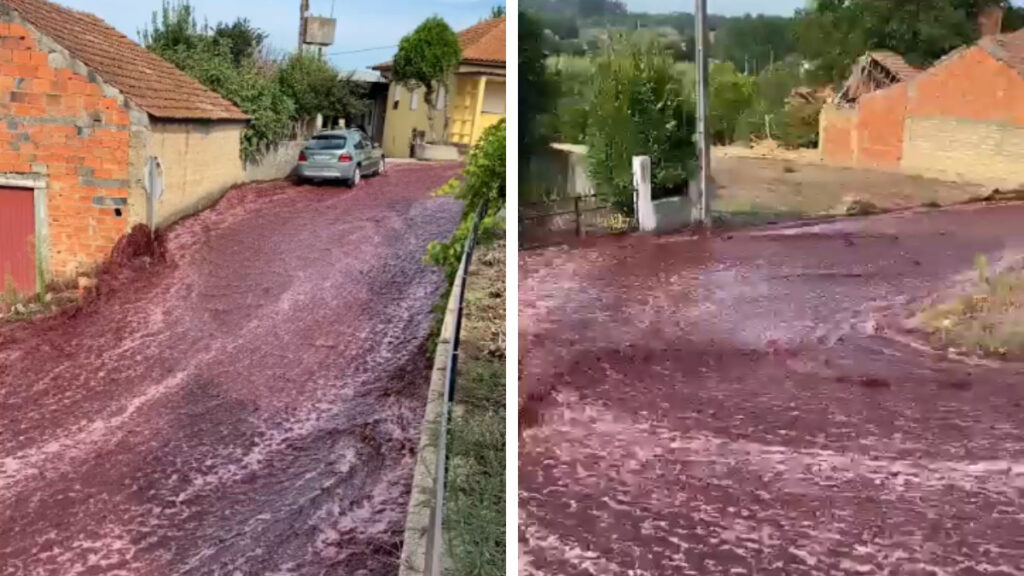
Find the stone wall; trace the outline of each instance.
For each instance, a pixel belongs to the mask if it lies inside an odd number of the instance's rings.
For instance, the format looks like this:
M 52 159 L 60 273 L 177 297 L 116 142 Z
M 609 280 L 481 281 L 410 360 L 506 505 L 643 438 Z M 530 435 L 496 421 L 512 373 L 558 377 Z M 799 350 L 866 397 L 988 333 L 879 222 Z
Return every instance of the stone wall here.
M 1024 78 L 980 47 L 973 47 L 960 52 L 926 73 L 911 85 L 905 138 L 903 144 L 903 169 L 913 173 L 963 181 L 973 181 L 1004 186 L 1019 186 L 1024 184 Z
M 297 166 L 298 156 L 305 144 L 305 140 L 285 141 L 277 144 L 257 160 L 246 161 L 244 165 L 244 180 L 249 181 L 263 181 L 281 179 L 289 177 Z

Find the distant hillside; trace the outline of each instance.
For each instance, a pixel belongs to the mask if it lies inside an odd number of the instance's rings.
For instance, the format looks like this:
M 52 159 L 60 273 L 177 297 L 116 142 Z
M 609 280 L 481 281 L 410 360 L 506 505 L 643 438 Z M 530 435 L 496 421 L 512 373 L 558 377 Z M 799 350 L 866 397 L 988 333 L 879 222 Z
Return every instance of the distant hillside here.
M 629 12 L 623 3 L 615 0 L 521 0 L 520 7 L 535 14 L 552 37 L 545 48 L 550 52 L 557 53 L 580 54 L 596 46 L 596 39 L 603 38 L 608 30 L 644 31 L 645 35 L 658 38 L 682 60 L 692 60 L 694 55 L 695 16 L 688 12 L 664 13 L 645 13 Z M 772 16 L 753 16 L 731 17 L 709 14 L 709 28 L 715 32 L 713 55 L 717 59 L 730 61 L 739 69 L 756 73 L 775 61 L 780 61 L 795 51 L 795 18 Z

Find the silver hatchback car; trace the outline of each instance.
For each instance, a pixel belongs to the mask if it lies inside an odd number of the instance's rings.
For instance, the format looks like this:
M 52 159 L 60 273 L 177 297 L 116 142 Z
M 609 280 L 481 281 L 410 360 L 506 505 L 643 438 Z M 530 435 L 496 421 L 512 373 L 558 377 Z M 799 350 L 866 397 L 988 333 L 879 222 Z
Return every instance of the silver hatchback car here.
M 360 130 L 354 129 L 321 132 L 308 141 L 299 155 L 297 173 L 300 180 L 344 180 L 351 187 L 357 186 L 363 176 L 379 175 L 386 171 L 386 162 L 383 151 L 379 144 L 373 143 L 367 135 Z

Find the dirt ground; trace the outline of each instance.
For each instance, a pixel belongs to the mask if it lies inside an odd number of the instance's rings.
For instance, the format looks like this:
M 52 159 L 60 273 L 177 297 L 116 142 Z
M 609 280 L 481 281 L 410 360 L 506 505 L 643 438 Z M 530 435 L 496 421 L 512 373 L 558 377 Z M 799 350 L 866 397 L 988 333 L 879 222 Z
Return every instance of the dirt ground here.
M 742 223 L 789 220 L 826 215 L 842 214 L 850 199 L 854 198 L 871 202 L 885 210 L 919 207 L 928 204 L 951 205 L 987 195 L 991 190 L 981 185 L 956 183 L 881 171 L 833 167 L 802 157 L 792 159 L 762 158 L 737 155 L 729 149 L 718 149 L 714 157 L 712 171 L 719 188 L 714 204 L 715 211 L 727 213 L 730 219 Z
M 983 253 L 994 266 L 1024 255 L 1024 204 L 913 211 L 806 226 L 757 228 L 700 238 L 683 236 L 604 238 L 520 254 L 520 320 L 519 567 L 522 575 L 818 575 L 822 574 L 961 575 L 1014 575 L 1024 566 L 1024 365 L 962 358 L 929 349 L 925 338 L 906 330 L 906 320 L 934 295 L 975 276 L 974 257 Z
M 99 300 L 71 315 L 11 325 L 0 332 L 0 570 L 4 576 L 145 575 L 395 575 L 429 373 L 427 342 L 433 307 L 443 290 L 443 275 L 422 262 L 427 243 L 450 236 L 461 213 L 455 200 L 430 194 L 458 172 L 458 165 L 402 165 L 353 189 L 276 182 L 233 190 L 215 207 L 170 229 L 161 255 L 146 268 L 128 266 L 102 280 Z

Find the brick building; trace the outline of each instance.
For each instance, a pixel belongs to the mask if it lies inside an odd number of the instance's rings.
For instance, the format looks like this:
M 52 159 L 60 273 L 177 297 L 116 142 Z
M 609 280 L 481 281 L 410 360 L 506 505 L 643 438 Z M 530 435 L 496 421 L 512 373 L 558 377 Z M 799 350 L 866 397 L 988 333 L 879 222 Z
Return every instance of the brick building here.
M 204 207 L 245 176 L 239 148 L 248 117 L 236 107 L 92 15 L 75 11 L 41 0 L 0 0 L 0 175 L 0 283 L 13 281 L 21 291 L 31 291 L 50 278 L 69 277 L 104 260 L 119 237 L 137 222 L 161 226 Z M 150 205 L 147 190 L 163 193 Z
M 1019 186 L 1024 184 L 1024 30 L 1015 33 L 987 35 L 975 44 L 954 51 L 925 71 L 902 69 L 902 77 L 896 78 L 886 87 L 859 95 L 855 102 L 830 104 L 822 111 L 820 145 L 823 159 L 831 164 L 896 170 L 950 180 L 976 182 L 999 186 Z

